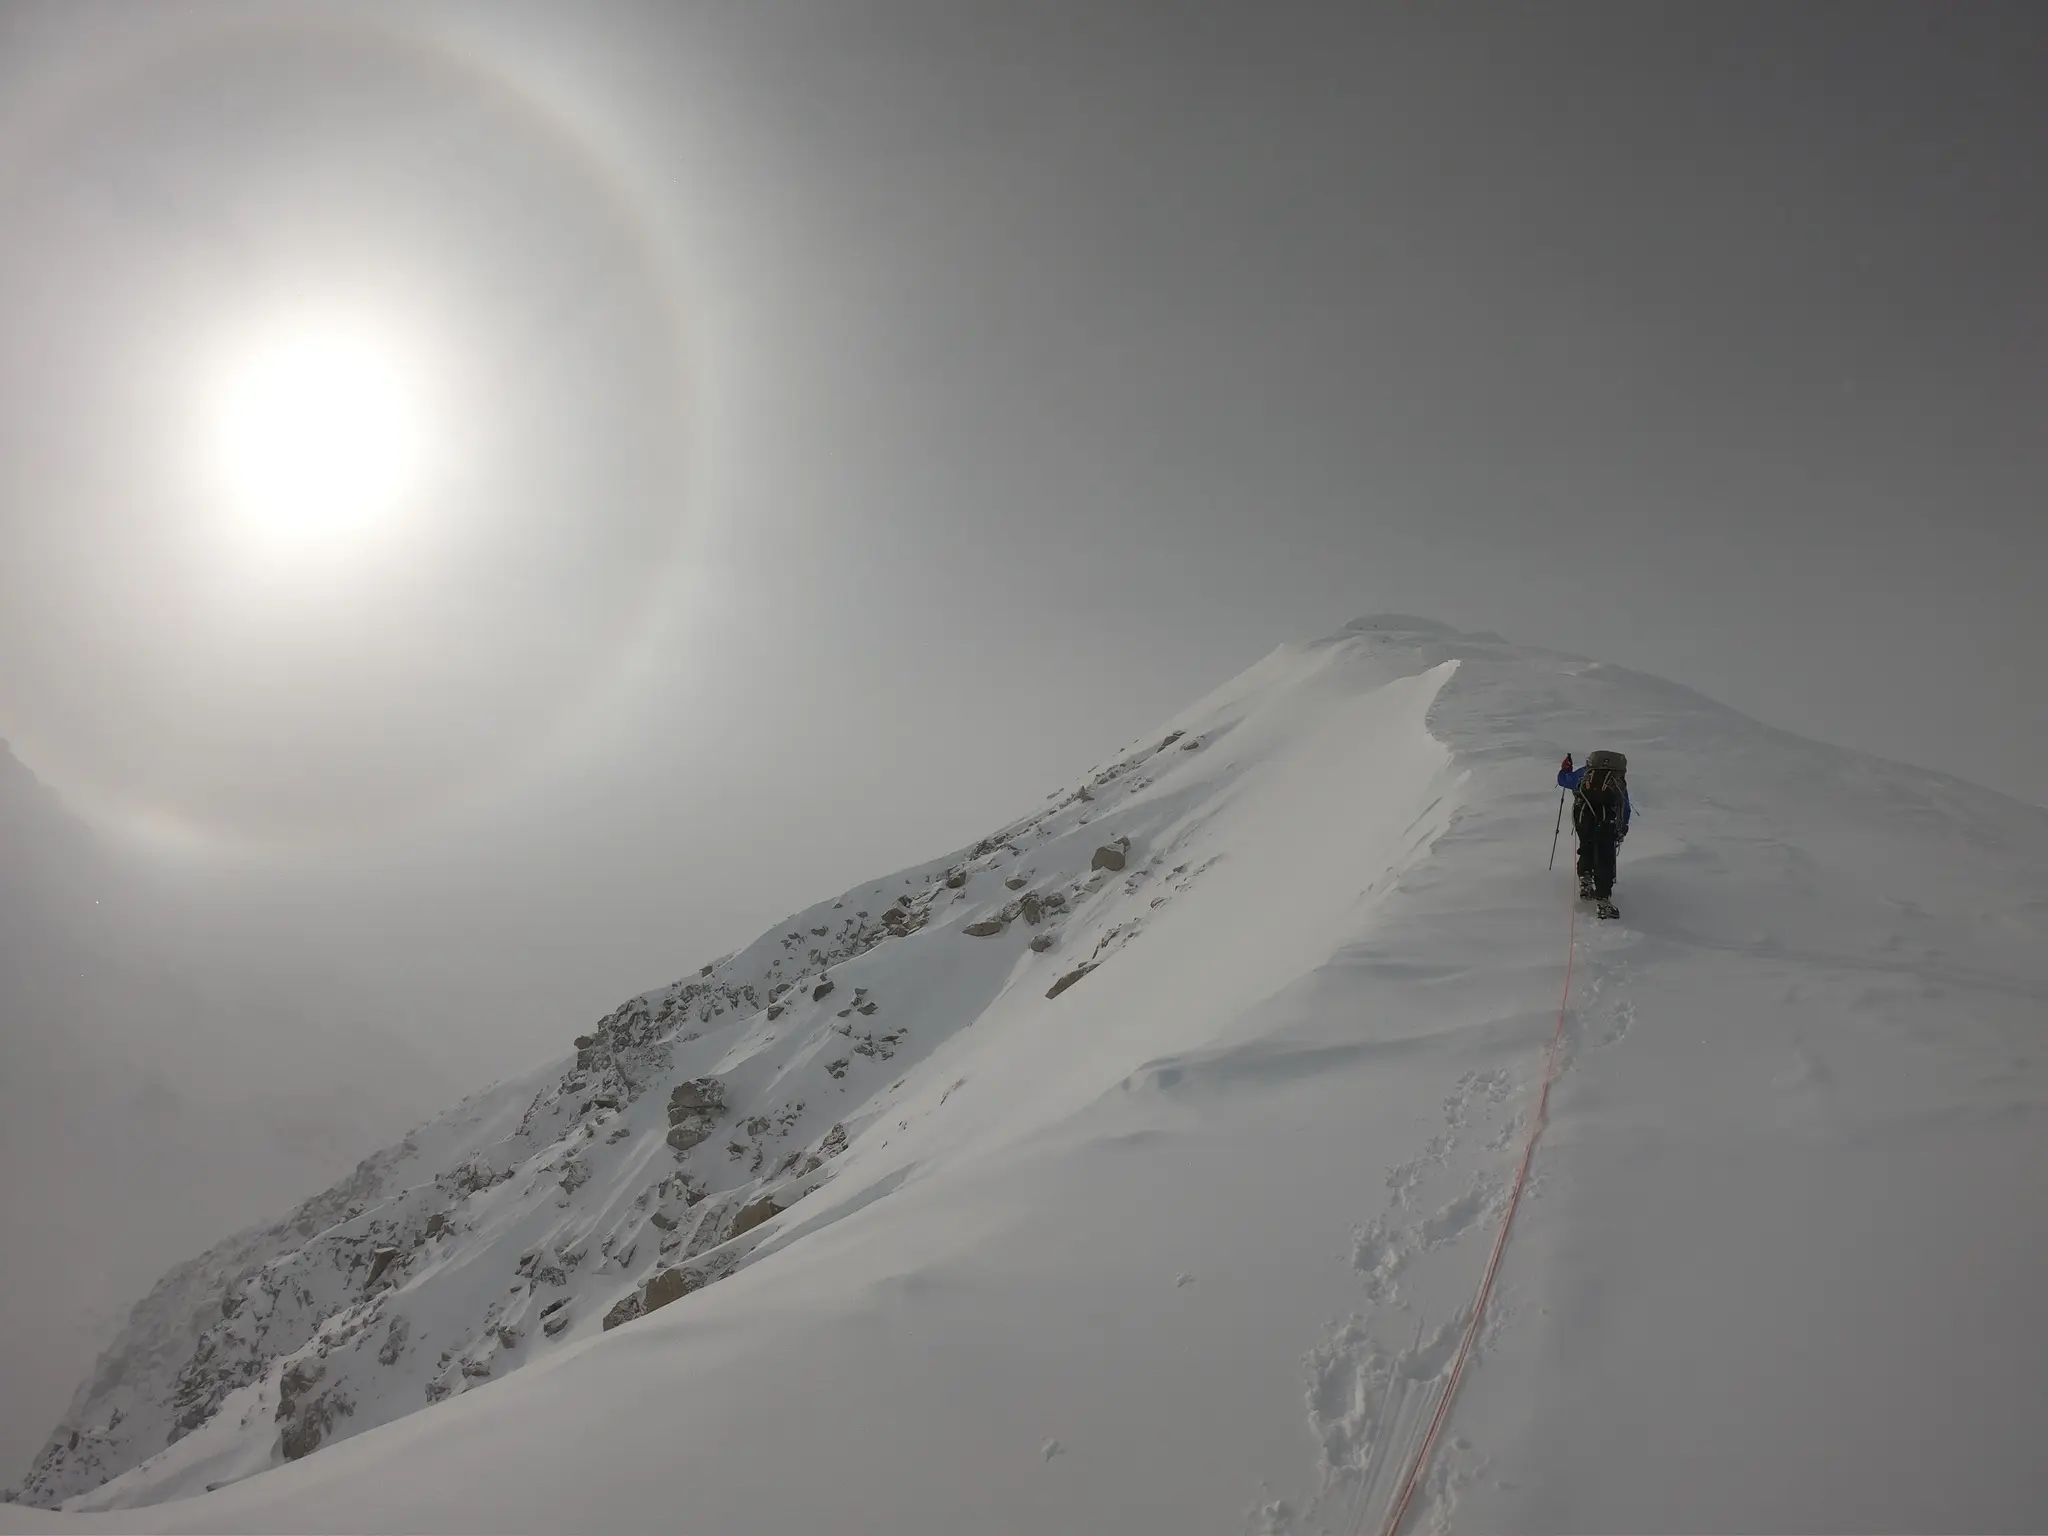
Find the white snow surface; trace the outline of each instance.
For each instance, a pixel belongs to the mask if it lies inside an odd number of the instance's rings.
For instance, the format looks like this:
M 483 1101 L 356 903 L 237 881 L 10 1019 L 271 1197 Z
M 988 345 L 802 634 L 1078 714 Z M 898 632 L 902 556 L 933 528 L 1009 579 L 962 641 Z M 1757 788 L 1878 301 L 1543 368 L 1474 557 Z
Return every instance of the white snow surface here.
M 1807 742 L 1640 673 L 1385 617 L 1273 656 L 977 847 L 856 888 L 608 1017 L 582 1053 L 463 1104 L 285 1225 L 195 1269 L 137 1318 L 33 1470 L 23 1496 L 88 1514 L 0 1506 L 0 1530 L 1226 1533 L 1378 1530 L 1428 1415 L 1494 1240 L 1574 953 L 1560 1074 L 1491 1308 L 1406 1531 L 2048 1530 L 2048 1184 L 2048 814 L 1959 781 Z M 1622 853 L 1618 923 L 1575 905 L 1569 830 L 1547 871 L 1560 753 L 1626 750 L 1639 820 Z M 605 1313 L 650 1285 L 685 1295 L 607 1331 Z M 161 1320 L 213 1308 L 199 1343 Z

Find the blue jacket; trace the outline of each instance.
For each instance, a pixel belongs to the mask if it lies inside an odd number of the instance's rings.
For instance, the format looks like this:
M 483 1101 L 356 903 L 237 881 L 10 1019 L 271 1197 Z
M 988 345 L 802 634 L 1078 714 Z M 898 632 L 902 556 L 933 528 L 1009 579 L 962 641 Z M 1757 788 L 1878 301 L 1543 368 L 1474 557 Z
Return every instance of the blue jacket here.
M 1560 769 L 1556 780 L 1560 787 L 1576 792 L 1589 769 L 1584 765 L 1569 771 Z M 1622 810 L 1621 829 L 1624 834 L 1628 829 L 1632 814 L 1632 807 L 1627 790 L 1625 788 Z

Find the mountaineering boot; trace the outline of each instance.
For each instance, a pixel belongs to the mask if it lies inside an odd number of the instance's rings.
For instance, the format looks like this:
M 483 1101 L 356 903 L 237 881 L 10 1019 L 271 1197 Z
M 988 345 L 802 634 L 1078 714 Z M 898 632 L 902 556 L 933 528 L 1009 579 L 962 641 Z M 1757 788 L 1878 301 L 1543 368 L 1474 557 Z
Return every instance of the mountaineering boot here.
M 1618 919 L 1620 915 L 1619 910 L 1610 899 L 1601 898 L 1598 902 L 1598 917 L 1603 920 Z
M 1579 876 L 1579 897 L 1583 900 L 1591 900 L 1596 899 L 1596 894 L 1593 874 L 1586 873 Z

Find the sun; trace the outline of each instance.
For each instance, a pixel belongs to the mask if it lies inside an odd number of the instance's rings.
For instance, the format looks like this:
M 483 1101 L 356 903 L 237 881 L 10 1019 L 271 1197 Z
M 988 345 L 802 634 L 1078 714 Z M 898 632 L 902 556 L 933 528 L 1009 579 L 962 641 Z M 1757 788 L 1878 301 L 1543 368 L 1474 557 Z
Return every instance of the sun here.
M 245 528 L 268 541 L 326 547 L 389 523 L 420 492 L 425 471 L 427 427 L 416 368 L 394 339 L 359 321 L 310 317 L 279 323 L 231 357 L 212 393 L 208 440 L 210 466 L 217 489 Z

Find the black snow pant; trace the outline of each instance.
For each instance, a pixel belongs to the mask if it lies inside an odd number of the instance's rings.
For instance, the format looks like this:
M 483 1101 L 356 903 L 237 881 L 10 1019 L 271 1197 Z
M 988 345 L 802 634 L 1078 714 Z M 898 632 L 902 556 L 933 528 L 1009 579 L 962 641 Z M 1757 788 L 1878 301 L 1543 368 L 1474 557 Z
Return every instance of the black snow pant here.
M 1590 876 L 1597 899 L 1610 899 L 1616 875 L 1616 857 L 1619 840 L 1617 828 L 1586 806 L 1576 805 L 1573 816 L 1577 847 L 1577 871 L 1582 878 Z

